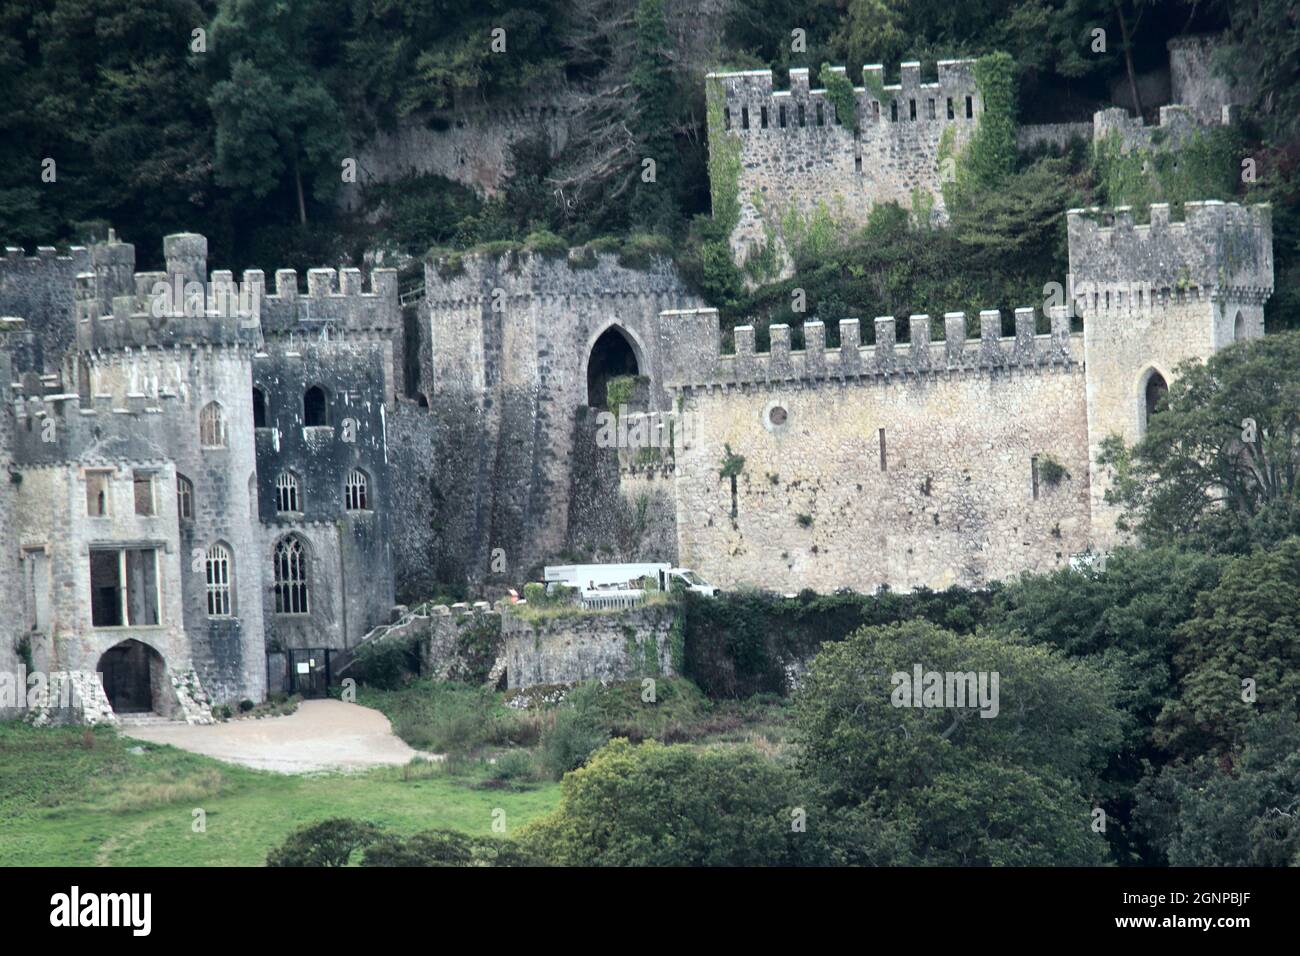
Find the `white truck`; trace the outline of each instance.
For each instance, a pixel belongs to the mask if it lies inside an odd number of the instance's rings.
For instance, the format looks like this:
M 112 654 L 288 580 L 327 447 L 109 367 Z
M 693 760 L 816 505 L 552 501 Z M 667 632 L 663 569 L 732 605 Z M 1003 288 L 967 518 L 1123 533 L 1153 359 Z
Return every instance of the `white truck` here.
M 584 603 L 593 604 L 605 603 L 623 596 L 639 599 L 647 589 L 642 584 L 648 580 L 651 590 L 668 591 L 680 588 L 715 597 L 720 591 L 706 582 L 695 572 L 686 568 L 676 568 L 668 563 L 629 563 L 549 566 L 544 567 L 544 580 L 549 591 L 556 585 L 562 585 L 580 590 Z

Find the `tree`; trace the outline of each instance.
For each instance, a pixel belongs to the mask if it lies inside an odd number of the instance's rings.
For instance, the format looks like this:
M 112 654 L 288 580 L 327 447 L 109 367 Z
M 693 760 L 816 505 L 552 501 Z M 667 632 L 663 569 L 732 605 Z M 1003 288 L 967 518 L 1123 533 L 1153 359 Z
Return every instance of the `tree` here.
M 792 778 L 781 766 L 748 748 L 702 749 L 678 745 L 667 746 L 651 741 L 636 746 L 619 737 L 597 752 L 585 767 L 564 776 L 561 806 L 551 814 L 528 825 L 518 836 L 523 850 L 556 865 L 597 866 L 733 866 L 778 865 L 792 863 L 792 812 L 798 805 Z
M 1193 361 L 1180 365 L 1162 408 L 1151 417 L 1145 438 L 1129 449 L 1115 435 L 1105 441 L 1100 461 L 1113 469 L 1115 481 L 1106 498 L 1125 507 L 1124 527 L 1134 527 L 1143 539 L 1152 543 L 1168 542 L 1221 550 L 1244 550 L 1253 543 L 1272 543 L 1300 529 L 1300 403 L 1300 333 L 1287 332 L 1240 343 L 1214 353 L 1205 364 Z
M 255 200 L 264 198 L 280 185 L 286 173 L 291 179 L 300 225 L 308 223 L 304 181 L 311 181 L 317 199 L 328 199 L 340 181 L 346 144 L 338 105 L 326 82 L 336 62 L 333 46 L 338 34 L 329 33 L 331 0 L 283 0 L 274 4 L 256 0 L 224 0 L 209 30 L 216 77 L 209 99 L 216 127 L 216 165 L 218 181 Z
M 348 865 L 354 853 L 378 840 L 382 832 L 376 824 L 347 818 L 332 818 L 299 828 L 289 835 L 283 844 L 268 854 L 267 865 L 273 867 L 339 867 Z
M 1097 666 L 987 633 L 960 637 L 924 621 L 861 629 L 845 641 L 825 646 L 810 666 L 796 699 L 795 738 L 800 747 L 799 770 L 829 808 L 868 807 L 890 820 L 915 821 L 913 854 L 924 862 L 982 864 L 1017 861 L 1099 863 L 1105 859 L 1105 842 L 1089 831 L 1090 793 L 1097 787 L 1097 775 L 1119 740 L 1123 717 L 1116 708 L 1114 680 Z M 898 706 L 896 674 L 911 679 L 917 665 L 923 672 L 998 675 L 997 713 L 971 706 Z
M 1247 729 L 1258 714 L 1283 712 L 1295 715 L 1300 711 L 1300 538 L 1291 538 L 1272 548 L 1236 558 L 1228 567 L 1216 587 L 1197 598 L 1196 615 L 1178 628 L 1175 660 L 1180 693 L 1164 707 L 1157 721 L 1157 740 L 1176 753 L 1187 755 L 1204 752 L 1225 753 L 1242 743 Z
M 1230 772 L 1211 754 L 1155 772 L 1143 783 L 1136 818 L 1150 840 L 1160 847 L 1166 863 L 1175 866 L 1300 866 L 1300 725 L 1293 714 L 1260 715 L 1247 728 L 1241 749 L 1234 755 Z

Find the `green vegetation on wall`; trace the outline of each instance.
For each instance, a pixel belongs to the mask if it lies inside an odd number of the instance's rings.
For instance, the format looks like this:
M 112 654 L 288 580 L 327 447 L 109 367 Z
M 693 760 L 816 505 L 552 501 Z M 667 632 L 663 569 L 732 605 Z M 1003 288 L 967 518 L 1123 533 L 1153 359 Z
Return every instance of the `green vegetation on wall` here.
M 1150 203 L 1168 202 L 1176 214 L 1185 201 L 1210 199 L 1231 200 L 1236 195 L 1240 156 L 1243 148 L 1241 133 L 1232 126 L 1191 132 L 1176 146 L 1155 135 L 1150 148 L 1136 148 L 1124 153 L 1120 134 L 1112 133 L 1096 142 L 1093 149 L 1094 174 L 1106 206 L 1130 205 L 1138 215 L 1147 216 Z
M 954 157 L 950 183 L 945 181 L 945 200 L 951 208 L 968 202 L 973 194 L 995 190 L 1014 172 L 1016 163 L 1016 93 L 1015 66 L 1009 54 L 998 52 L 977 59 L 973 73 L 983 106 L 977 127 L 966 147 Z M 941 138 L 939 160 L 941 165 L 951 152 L 951 141 L 946 146 Z
M 837 118 L 840 124 L 855 131 L 859 128 L 857 116 L 857 100 L 852 82 L 843 71 L 833 69 L 829 63 L 823 63 L 820 72 L 820 81 L 834 107 Z

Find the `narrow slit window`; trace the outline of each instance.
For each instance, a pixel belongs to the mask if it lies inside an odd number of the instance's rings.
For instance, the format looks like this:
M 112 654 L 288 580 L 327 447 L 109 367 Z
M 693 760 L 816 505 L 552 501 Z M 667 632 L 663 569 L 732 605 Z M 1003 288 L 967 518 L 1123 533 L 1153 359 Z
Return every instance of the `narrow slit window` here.
M 966 118 L 973 118 L 973 99 L 970 95 L 965 97 Z
M 855 156 L 855 172 L 861 173 L 863 168 L 862 160 L 862 156 L 860 154 Z
M 885 428 L 878 429 L 880 469 L 883 472 L 887 471 L 887 458 Z
M 872 106 L 872 117 L 874 122 L 880 122 L 880 105 L 879 101 L 873 101 Z
M 913 121 L 917 120 L 917 115 L 916 100 L 912 98 L 909 102 L 909 119 Z
M 87 515 L 97 517 L 109 515 L 109 481 L 112 473 L 108 471 L 88 471 L 85 476 L 86 488 Z
M 820 102 L 816 104 L 816 121 L 818 126 L 822 126 L 825 125 L 824 110 L 824 105 Z
M 760 127 L 763 129 L 767 129 L 769 125 L 768 109 L 765 105 L 760 108 Z
M 890 108 L 891 122 L 898 122 L 898 106 L 897 101 L 891 101 Z
M 787 124 L 786 109 L 785 105 L 780 105 L 778 109 L 778 122 L 780 128 L 786 128 Z
M 1031 474 L 1032 496 L 1036 501 L 1039 497 L 1039 461 L 1038 456 L 1031 456 Z
M 955 114 L 953 101 L 951 97 L 946 98 L 946 104 L 947 118 L 951 120 L 955 119 Z
M 724 107 L 723 113 L 724 117 L 724 129 L 731 129 L 731 113 L 730 109 Z
M 935 99 L 931 98 L 928 101 L 928 111 L 927 115 L 928 119 L 932 120 L 936 119 L 936 103 Z
M 747 107 L 742 107 L 741 116 L 741 123 L 742 129 L 749 129 L 750 124 L 749 121 L 749 112 Z
M 798 125 L 802 128 L 806 126 L 806 118 L 805 107 L 802 103 L 798 105 Z

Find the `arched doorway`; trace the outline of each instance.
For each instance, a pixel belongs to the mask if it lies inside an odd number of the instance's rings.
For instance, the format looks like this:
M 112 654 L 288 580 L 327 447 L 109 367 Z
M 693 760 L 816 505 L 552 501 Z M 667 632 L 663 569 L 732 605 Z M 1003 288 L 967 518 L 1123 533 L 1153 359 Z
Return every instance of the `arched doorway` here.
M 157 651 L 139 641 L 131 639 L 114 646 L 101 656 L 97 669 L 102 676 L 105 693 L 115 713 L 120 714 L 163 712 L 161 704 L 161 689 L 166 678 L 165 664 Z
M 603 408 L 607 406 L 606 388 L 610 379 L 622 376 L 635 376 L 642 373 L 632 344 L 625 332 L 617 326 L 611 326 L 600 335 L 592 347 L 587 366 L 587 402 L 590 407 Z

